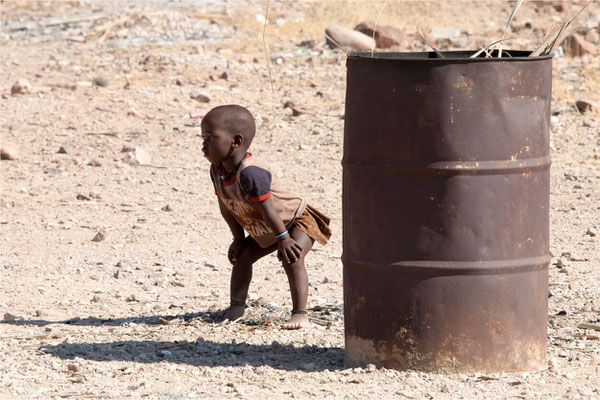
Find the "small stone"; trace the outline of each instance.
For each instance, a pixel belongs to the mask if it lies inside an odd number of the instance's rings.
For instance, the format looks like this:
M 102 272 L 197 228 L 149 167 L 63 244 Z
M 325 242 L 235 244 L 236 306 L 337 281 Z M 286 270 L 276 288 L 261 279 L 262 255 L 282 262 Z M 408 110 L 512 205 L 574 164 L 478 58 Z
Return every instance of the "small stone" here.
M 588 228 L 586 232 L 586 234 L 592 237 L 595 237 L 597 235 L 596 231 L 591 228 Z
M 115 279 L 119 279 L 121 275 L 121 271 L 119 270 L 117 270 L 113 275 L 113 276 Z
M 171 212 L 175 210 L 168 204 L 167 205 L 161 208 L 161 210 L 167 212 Z
M 90 197 L 87 196 L 82 194 L 78 194 L 76 197 L 77 200 L 85 201 L 89 201 L 91 200 Z
M 75 364 L 67 364 L 67 367 L 68 371 L 74 372 L 78 372 L 79 371 L 79 367 Z
M 58 149 L 57 153 L 62 154 L 71 154 L 73 149 L 72 148 L 71 146 L 62 146 Z
M 95 159 L 92 159 L 92 160 L 88 162 L 88 165 L 95 167 L 101 167 L 102 165 L 102 164 L 99 160 Z
M 3 317 L 4 321 L 8 323 L 10 323 L 19 322 L 24 320 L 24 318 L 10 313 L 5 313 Z
M 330 26 L 325 29 L 327 43 L 330 48 L 334 49 L 340 46 L 347 50 L 367 51 L 376 47 L 376 41 L 371 37 L 355 30 L 339 26 Z M 330 38 L 334 40 L 333 42 Z
M 99 230 L 92 240 L 94 242 L 99 242 L 104 241 L 106 237 L 106 233 L 105 232 L 101 230 L 100 232 Z
M 197 101 L 201 103 L 208 103 L 210 102 L 210 98 L 203 94 L 194 92 L 190 94 L 190 98 Z
M 367 364 L 365 369 L 366 369 L 367 372 L 372 372 L 376 371 L 377 368 L 375 364 L 370 363 L 368 364 Z
M 104 77 L 97 77 L 93 80 L 93 84 L 100 87 L 107 87 L 108 85 L 108 80 Z
M 278 341 L 274 340 L 273 342 L 272 340 L 271 346 L 273 349 L 277 349 L 281 347 L 281 345 Z
M 15 160 L 17 159 L 19 154 L 18 147 L 17 145 L 11 142 L 4 141 L 0 141 L 0 159 L 5 160 Z
M 311 362 L 310 362 L 302 365 L 302 368 L 306 370 L 311 371 L 315 369 L 316 365 L 315 363 Z
M 150 164 L 151 160 L 150 155 L 147 151 L 141 148 L 134 148 L 133 151 L 128 152 L 123 159 L 123 161 L 129 164 L 134 165 L 146 165 Z
M 21 94 L 26 94 L 31 93 L 33 87 L 29 81 L 25 79 L 20 79 L 15 82 L 11 88 L 11 93 L 12 95 Z
M 329 283 L 330 281 L 328 277 L 324 277 L 322 281 L 323 284 Z
M 36 310 L 36 315 L 39 317 L 46 317 L 48 316 L 48 312 L 47 312 L 43 310 Z
M 158 317 L 157 322 L 157 324 L 162 325 L 170 325 L 171 322 L 168 320 L 164 318 L 160 317 Z
M 586 101 L 582 100 L 577 100 L 575 103 L 575 105 L 577 109 L 580 113 L 583 113 L 594 110 L 593 109 L 593 105 L 590 103 Z
M 105 301 L 104 297 L 101 296 L 97 294 L 93 296 L 92 301 L 93 302 L 97 303 L 101 303 Z
M 170 351 L 166 350 L 159 350 L 158 352 L 157 350 L 157 355 L 163 357 L 168 357 L 172 356 L 172 353 Z
M 152 279 L 162 279 L 165 277 L 160 273 L 153 273 L 147 276 L 149 277 L 147 278 Z
M 227 72 L 223 72 L 219 77 L 221 79 L 228 80 L 228 76 Z

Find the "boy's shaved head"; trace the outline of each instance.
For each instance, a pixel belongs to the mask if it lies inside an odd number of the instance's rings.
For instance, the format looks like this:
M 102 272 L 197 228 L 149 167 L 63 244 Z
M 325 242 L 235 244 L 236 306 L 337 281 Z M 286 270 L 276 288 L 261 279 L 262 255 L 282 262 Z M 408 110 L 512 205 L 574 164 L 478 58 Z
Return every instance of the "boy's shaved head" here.
M 232 134 L 238 134 L 242 135 L 246 146 L 249 146 L 253 139 L 256 130 L 255 123 L 253 116 L 246 108 L 238 105 L 224 105 L 213 108 L 209 111 L 203 119 L 202 123 L 214 124 L 218 124 L 220 128 L 225 130 Z

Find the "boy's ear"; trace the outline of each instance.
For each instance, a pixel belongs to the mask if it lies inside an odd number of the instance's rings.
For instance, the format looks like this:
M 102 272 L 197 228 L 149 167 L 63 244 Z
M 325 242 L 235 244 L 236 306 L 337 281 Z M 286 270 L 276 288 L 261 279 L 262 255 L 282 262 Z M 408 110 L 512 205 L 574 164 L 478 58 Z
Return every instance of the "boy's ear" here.
M 233 138 L 233 147 L 238 147 L 242 145 L 244 141 L 244 139 L 242 135 L 240 134 L 235 134 Z

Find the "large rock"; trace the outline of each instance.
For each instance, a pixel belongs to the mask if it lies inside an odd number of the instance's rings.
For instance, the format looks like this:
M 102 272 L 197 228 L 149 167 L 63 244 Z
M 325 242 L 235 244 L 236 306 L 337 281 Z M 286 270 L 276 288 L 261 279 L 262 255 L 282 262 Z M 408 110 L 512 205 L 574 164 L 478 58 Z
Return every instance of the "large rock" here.
M 11 94 L 15 95 L 16 94 L 24 94 L 31 93 L 32 89 L 32 85 L 28 80 L 24 79 L 20 79 L 15 82 L 11 88 Z
M 585 40 L 580 34 L 574 33 L 563 40 L 562 44 L 565 54 L 572 57 L 577 57 L 589 54 L 592 55 L 596 54 L 597 49 L 595 45 Z
M 388 48 L 399 45 L 407 38 L 403 31 L 394 27 L 385 25 L 379 25 L 375 26 L 374 22 L 366 21 L 357 25 L 354 29 L 372 38 L 375 31 L 375 39 L 377 48 Z
M 19 151 L 18 150 L 18 146 L 11 142 L 4 141 L 0 142 L 0 159 L 5 160 L 14 160 L 18 158 Z
M 332 38 L 342 47 L 346 50 L 368 51 L 376 47 L 376 43 L 373 38 L 362 33 L 348 28 L 337 26 L 331 26 L 326 28 L 325 32 Z M 327 37 L 327 44 L 332 48 L 339 47 Z

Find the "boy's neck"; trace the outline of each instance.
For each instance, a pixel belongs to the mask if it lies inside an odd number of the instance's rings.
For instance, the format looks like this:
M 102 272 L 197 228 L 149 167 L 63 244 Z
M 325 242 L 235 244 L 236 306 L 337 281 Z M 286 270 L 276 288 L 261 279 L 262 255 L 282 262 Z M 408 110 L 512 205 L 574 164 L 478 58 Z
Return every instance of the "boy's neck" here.
M 236 154 L 232 154 L 231 157 L 226 159 L 222 161 L 222 165 L 226 172 L 230 172 L 234 170 L 238 165 L 246 156 L 248 151 L 244 150 Z

